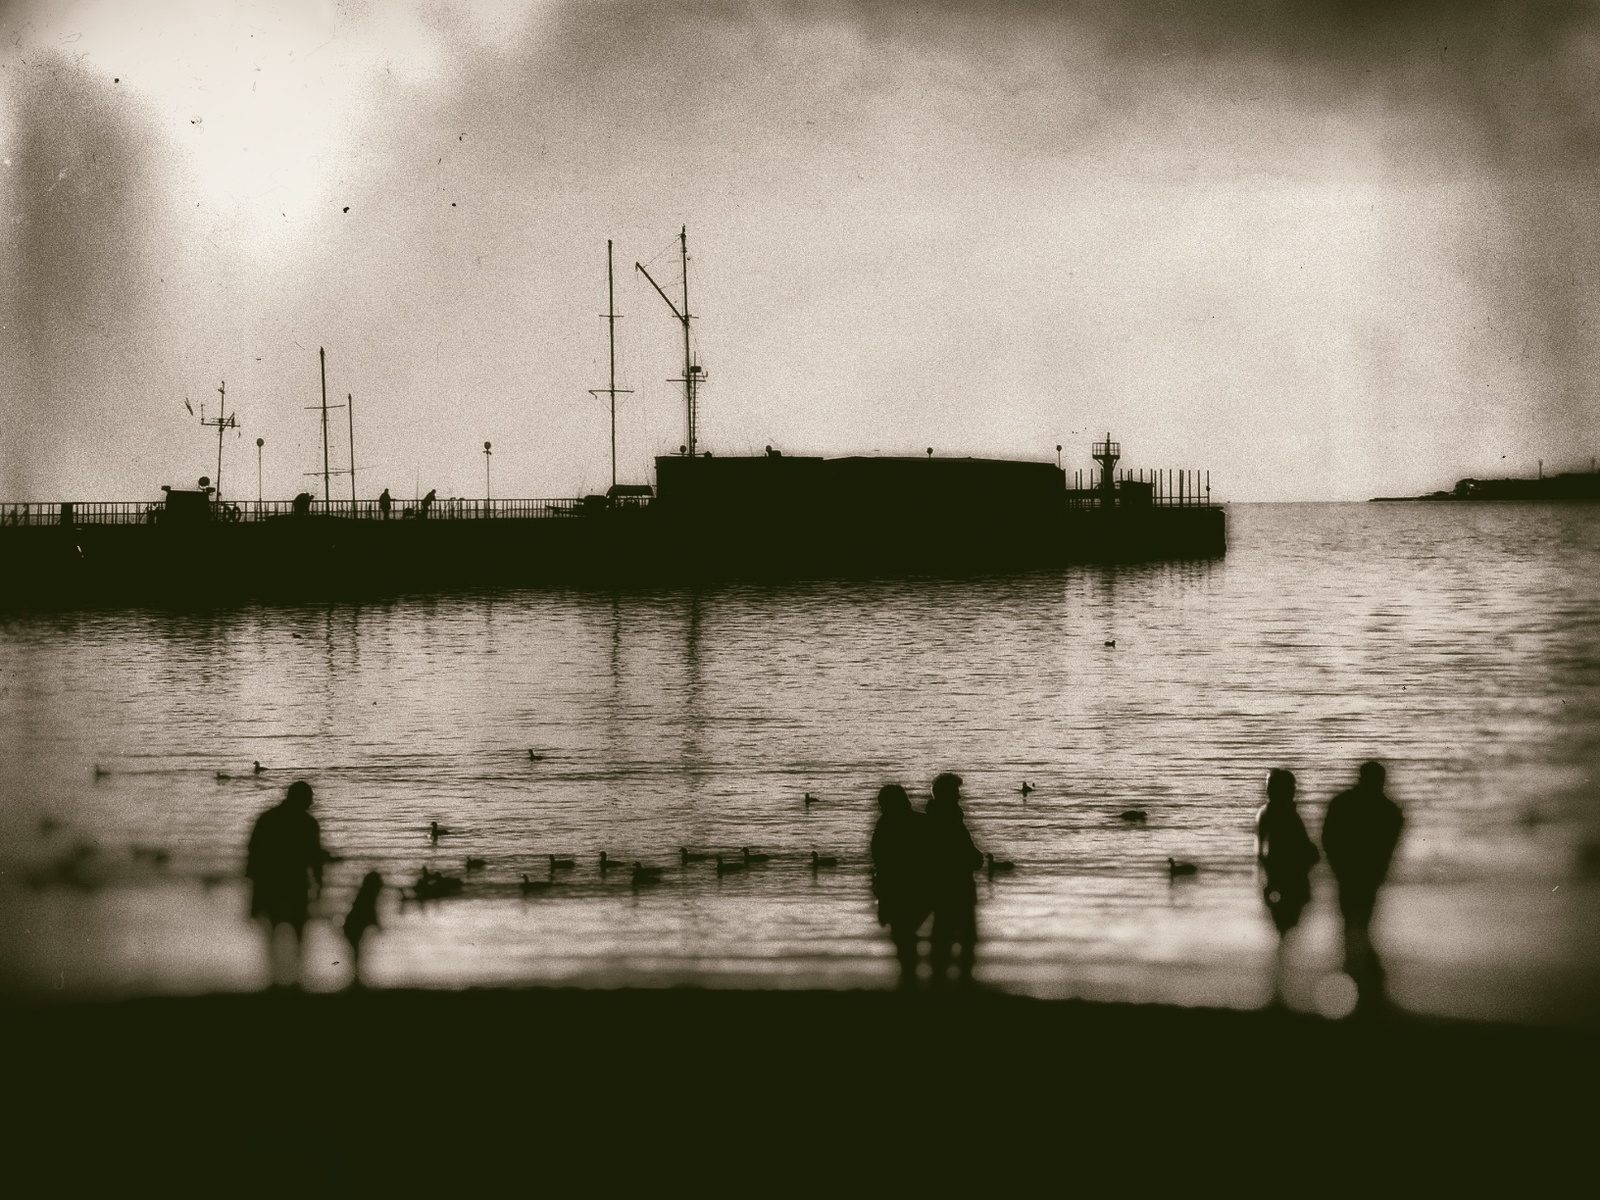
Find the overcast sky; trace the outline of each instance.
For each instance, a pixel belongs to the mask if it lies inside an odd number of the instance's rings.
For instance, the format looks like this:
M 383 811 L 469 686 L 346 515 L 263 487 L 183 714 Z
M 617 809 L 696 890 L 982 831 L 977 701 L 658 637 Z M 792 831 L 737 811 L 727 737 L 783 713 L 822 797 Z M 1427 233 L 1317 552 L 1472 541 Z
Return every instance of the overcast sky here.
M 615 239 L 619 321 L 619 473 L 637 482 L 684 440 L 677 325 L 632 263 L 677 286 L 674 237 L 687 224 L 698 352 L 708 374 L 700 438 L 714 452 L 997 454 L 1087 465 L 1090 439 L 1111 431 L 1131 466 L 1209 468 L 1216 496 L 1234 500 L 1359 498 L 1449 486 L 1458 476 L 1582 467 L 1600 450 L 1597 317 L 1600 18 L 1586 5 L 1126 4 L 805 4 L 151 3 L 12 4 L 0 18 L 0 324 L 0 499 L 143 498 L 214 472 L 216 445 L 183 405 L 213 414 L 221 379 L 243 425 L 225 449 L 224 491 L 254 497 L 259 436 L 268 496 L 292 496 L 321 465 L 317 347 L 326 346 L 331 396 L 353 395 L 360 493 L 483 495 L 483 441 L 494 441 L 494 494 L 560 497 L 610 483 L 605 406 L 605 242 Z M 348 458 L 346 413 L 335 412 L 334 466 Z

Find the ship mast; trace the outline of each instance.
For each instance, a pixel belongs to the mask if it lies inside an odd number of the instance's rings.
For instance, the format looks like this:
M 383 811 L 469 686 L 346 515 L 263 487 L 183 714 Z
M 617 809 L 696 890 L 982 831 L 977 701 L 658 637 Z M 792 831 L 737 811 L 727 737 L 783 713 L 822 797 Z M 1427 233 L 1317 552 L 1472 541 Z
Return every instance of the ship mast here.
M 590 389 L 590 395 L 606 394 L 610 399 L 610 415 L 611 483 L 614 489 L 617 483 L 616 460 L 616 395 L 630 393 L 631 389 L 617 389 L 616 383 L 615 338 L 615 323 L 619 316 L 615 311 L 612 241 L 608 239 L 607 254 L 608 312 L 602 315 L 608 320 L 609 348 L 609 387 L 605 389 Z
M 215 483 L 215 496 L 220 502 L 221 496 L 221 472 L 225 429 L 237 427 L 236 418 L 225 413 L 226 398 L 225 379 L 218 390 L 221 396 L 218 418 L 206 419 L 202 414 L 201 425 L 206 426 L 214 426 L 218 432 L 218 453 Z
M 330 408 L 327 402 L 325 348 L 319 346 L 319 362 L 321 378 L 321 405 L 305 406 L 308 410 L 316 410 L 320 408 L 324 466 L 321 473 L 324 480 L 324 496 L 325 510 L 331 499 L 330 477 L 332 473 L 329 460 L 328 415 Z M 352 456 L 351 465 L 352 487 L 354 486 L 353 435 L 353 420 L 352 423 Z M 347 406 L 333 405 L 333 409 Z M 316 472 L 305 473 L 314 477 Z
M 324 499 L 326 504 L 331 500 L 329 478 L 327 408 L 325 359 L 325 348 L 319 346 L 319 361 L 321 376 L 321 422 L 324 458 Z
M 689 457 L 694 457 L 696 452 L 697 402 L 697 385 L 705 379 L 702 370 L 693 360 L 690 333 L 690 316 L 687 280 L 687 256 L 686 225 L 680 230 L 680 251 L 683 274 L 683 297 L 681 310 L 653 278 L 642 264 L 636 263 L 636 269 L 646 277 L 683 326 L 684 354 L 684 371 L 680 382 L 684 383 L 687 433 L 685 448 Z

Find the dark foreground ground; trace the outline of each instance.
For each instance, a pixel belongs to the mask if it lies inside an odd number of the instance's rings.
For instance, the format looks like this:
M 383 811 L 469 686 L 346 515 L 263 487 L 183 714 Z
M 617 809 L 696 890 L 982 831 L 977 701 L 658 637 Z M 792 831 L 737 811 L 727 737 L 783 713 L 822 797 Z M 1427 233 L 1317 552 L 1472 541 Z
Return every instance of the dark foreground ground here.
M 315 1190 L 346 1173 L 480 1193 L 507 1167 L 520 1176 L 519 1194 L 562 1181 L 600 1192 L 669 1188 L 760 1193 L 921 1183 L 1008 1186 L 1026 1176 L 1068 1191 L 1075 1184 L 1121 1180 L 1138 1192 L 1188 1186 L 1204 1175 L 1294 1192 L 1456 1178 L 1527 1184 L 1582 1165 L 1591 1183 L 1600 1058 L 1593 1032 L 1466 1024 L 1397 1015 L 1332 1022 L 1297 1014 L 1039 1001 L 997 994 L 910 997 L 871 993 L 538 990 L 251 995 L 6 1005 L 6 1172 L 45 1171 L 59 1183 L 95 1171 L 174 1187 L 187 1176 L 208 1189 Z

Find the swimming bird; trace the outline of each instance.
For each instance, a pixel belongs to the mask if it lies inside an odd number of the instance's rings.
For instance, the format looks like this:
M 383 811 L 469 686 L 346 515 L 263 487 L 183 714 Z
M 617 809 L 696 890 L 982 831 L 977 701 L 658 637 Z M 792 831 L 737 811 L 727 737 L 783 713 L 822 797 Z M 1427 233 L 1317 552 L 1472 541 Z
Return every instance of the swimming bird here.
M 803 803 L 808 809 L 817 799 L 812 793 L 806 792 L 803 798 Z
M 725 862 L 722 856 L 718 855 L 715 859 L 717 876 L 721 876 L 746 870 L 746 864 L 742 861 L 737 859 Z
M 686 866 L 693 862 L 701 862 L 710 860 L 713 856 L 707 853 L 692 852 L 686 847 L 680 847 L 680 861 L 681 865 Z
M 645 884 L 655 883 L 660 881 L 664 872 L 664 868 L 656 867 L 645 867 L 635 861 L 632 872 L 632 883 L 635 887 Z
M 743 861 L 746 866 L 764 863 L 770 861 L 770 855 L 759 853 L 752 853 L 748 847 L 744 847 L 742 851 Z
M 1115 648 L 1116 643 L 1115 639 L 1111 639 L 1104 642 L 1105 647 L 1111 648 Z
M 523 895 L 527 895 L 544 892 L 553 886 L 551 881 L 532 881 L 527 874 L 522 874 L 521 890 Z
M 216 772 L 215 778 L 220 781 L 228 780 L 232 778 L 228 773 L 220 772 Z
M 258 760 L 253 760 L 253 773 L 257 775 L 264 773 L 265 769 Z
M 558 858 L 554 854 L 548 855 L 550 871 L 573 869 L 575 866 L 575 860 L 570 858 Z
M 1169 875 L 1174 878 L 1182 876 L 1190 876 L 1197 874 L 1198 868 L 1195 864 L 1184 861 L 1176 861 L 1169 856 L 1167 860 L 1169 868 Z
M 97 780 L 110 774 L 108 770 L 102 768 L 99 764 L 95 764 L 94 769 L 94 778 Z
M 599 868 L 602 875 L 613 869 L 621 869 L 625 864 L 609 858 L 607 852 L 603 850 L 599 852 Z
M 986 854 L 987 868 L 988 877 L 992 880 L 996 874 L 1010 873 L 1016 869 L 1013 862 L 1001 860 L 996 860 L 993 854 Z
M 1025 780 L 1018 791 L 1025 797 L 1036 790 Z
M 481 857 L 468 857 L 465 861 L 465 869 L 469 871 L 481 869 L 486 866 L 486 860 Z
M 440 825 L 437 821 L 430 822 L 430 836 L 435 843 L 442 836 L 450 835 L 453 832 L 449 829 Z
M 545 756 L 537 753 L 530 748 L 527 753 L 530 761 L 535 762 L 543 761 Z
M 1141 823 L 1145 822 L 1147 818 L 1147 814 L 1144 810 L 1130 809 L 1119 814 L 1119 819 L 1132 823 Z
M 433 872 L 424 867 L 420 876 L 413 889 L 416 900 L 424 900 L 459 894 L 463 887 L 463 881 L 457 877 L 452 877 Z
M 814 850 L 811 856 L 813 871 L 823 868 L 832 868 L 837 867 L 838 863 L 837 857 L 831 856 L 821 856 Z

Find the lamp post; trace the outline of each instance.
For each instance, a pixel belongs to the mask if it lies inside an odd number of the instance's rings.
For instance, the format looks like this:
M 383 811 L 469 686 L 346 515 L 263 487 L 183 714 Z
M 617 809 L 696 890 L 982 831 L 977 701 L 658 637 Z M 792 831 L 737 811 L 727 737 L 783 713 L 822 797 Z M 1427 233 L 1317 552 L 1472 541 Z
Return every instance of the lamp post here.
M 1062 466 L 1061 456 L 1063 448 L 1062 444 L 1057 444 L 1056 449 L 1058 457 L 1058 471 Z
M 256 443 L 258 454 L 258 514 L 260 510 L 262 502 L 262 449 L 264 445 L 264 439 L 258 436 Z
M 483 452 L 485 456 L 486 488 L 486 515 L 490 510 L 492 503 L 492 493 L 490 485 L 490 466 L 492 450 L 492 443 L 485 440 Z

